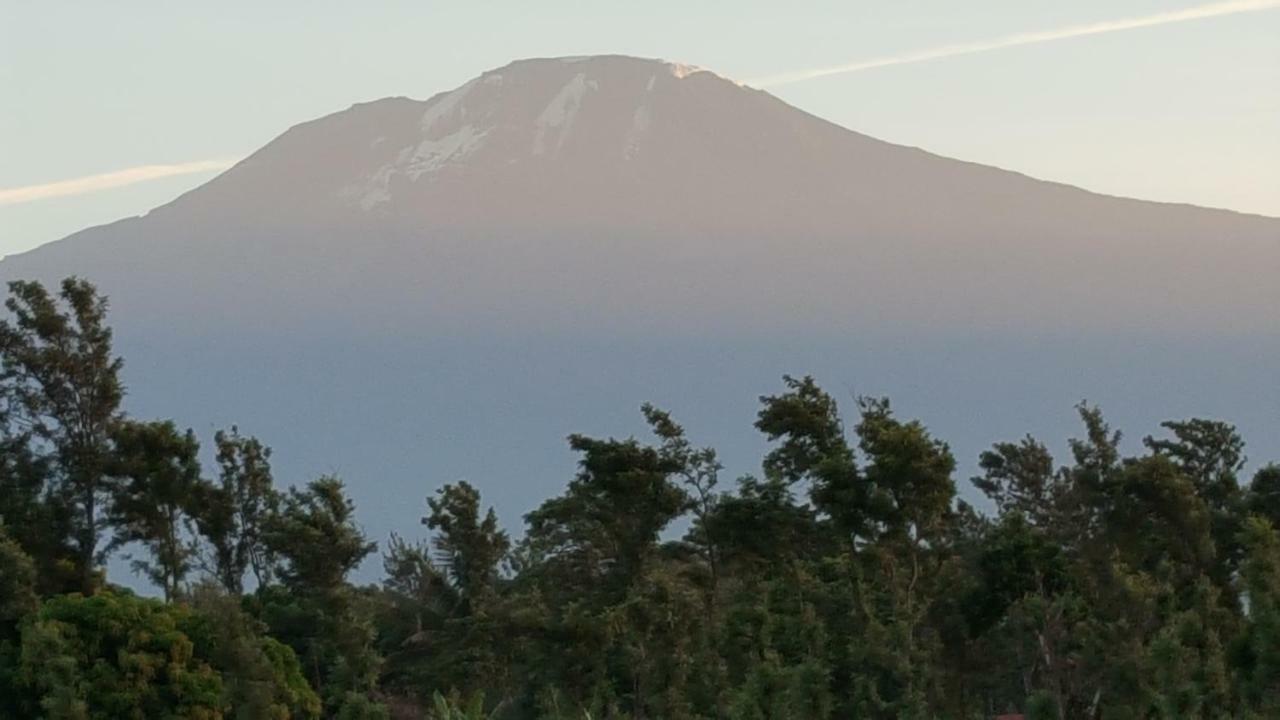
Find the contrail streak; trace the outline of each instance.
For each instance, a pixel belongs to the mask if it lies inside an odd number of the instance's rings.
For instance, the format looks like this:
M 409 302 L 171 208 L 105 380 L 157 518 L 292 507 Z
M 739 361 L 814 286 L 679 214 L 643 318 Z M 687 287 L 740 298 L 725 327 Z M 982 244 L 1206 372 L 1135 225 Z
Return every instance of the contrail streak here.
M 0 206 L 17 204 L 50 198 L 84 194 L 167 177 L 213 171 L 224 170 L 235 164 L 235 160 L 216 159 L 174 164 L 146 165 L 100 174 L 42 184 L 4 189 L 0 189 Z
M 1066 39 L 1210 18 L 1280 8 L 1280 0 L 1229 0 L 1144 16 L 1077 25 L 1053 30 L 1015 34 L 987 41 L 949 45 L 902 54 L 878 58 L 847 64 L 784 73 L 750 80 L 747 84 L 762 87 L 777 86 L 834 75 L 850 73 L 884 67 L 923 62 L 943 58 Z

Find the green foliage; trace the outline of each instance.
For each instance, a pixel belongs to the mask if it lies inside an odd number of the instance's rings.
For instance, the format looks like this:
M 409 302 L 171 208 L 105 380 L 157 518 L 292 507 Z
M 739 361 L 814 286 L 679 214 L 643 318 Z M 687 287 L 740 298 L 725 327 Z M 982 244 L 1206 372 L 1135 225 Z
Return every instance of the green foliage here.
M 0 384 L 8 411 L 17 415 L 26 430 L 24 437 L 38 443 L 56 481 L 47 498 L 61 506 L 56 514 L 67 519 L 76 548 L 73 561 L 81 592 L 91 593 L 98 585 L 97 565 L 102 559 L 97 546 L 104 528 L 100 505 L 104 501 L 106 469 L 111 457 L 110 430 L 122 416 L 120 406 L 124 392 L 119 376 L 123 361 L 112 353 L 112 332 L 106 323 L 107 302 L 89 282 L 70 277 L 63 282 L 57 299 L 37 282 L 11 282 L 6 306 L 12 317 L 0 321 Z
M 207 657 L 223 678 L 225 705 L 231 709 L 230 718 L 270 718 L 274 720 L 299 720 L 321 717 L 321 702 L 306 680 L 296 655 L 290 647 L 264 634 L 266 628 L 242 609 L 240 598 L 225 593 L 217 584 L 205 583 L 195 587 L 190 597 L 193 607 L 197 612 L 193 619 L 192 634 L 198 652 Z
M 670 478 L 679 466 L 656 449 L 633 440 L 598 440 L 579 435 L 570 436 L 570 447 L 581 454 L 580 471 L 563 496 L 549 500 L 527 516 L 530 543 L 562 574 L 576 576 L 579 582 L 607 589 L 616 597 L 624 592 L 629 578 L 641 575 L 656 549 L 658 536 L 685 508 L 689 497 Z
M 454 693 L 447 697 L 438 691 L 433 693 L 430 710 L 428 716 L 429 720 L 488 720 L 493 716 L 485 711 L 483 694 L 478 693 L 473 695 L 468 699 L 464 700 Z
M 7 537 L 4 526 L 0 524 L 0 717 L 15 717 L 18 713 L 17 667 L 20 638 L 20 623 L 38 608 L 35 564 L 16 542 Z
M 374 647 L 375 636 L 366 598 L 347 583 L 347 576 L 378 546 L 368 541 L 354 519 L 354 505 L 345 493 L 343 482 L 331 476 L 313 481 L 303 489 L 291 488 L 277 513 L 270 518 L 263 537 L 271 553 L 282 560 L 278 572 L 286 592 L 264 594 L 262 613 L 273 633 L 279 633 L 301 657 L 311 683 L 333 712 L 345 712 L 348 717 L 376 717 L 376 704 L 367 705 L 355 698 L 367 696 L 375 690 L 381 660 Z
M 1280 717 L 1280 535 L 1268 520 L 1256 516 L 1245 522 L 1241 540 L 1246 554 L 1241 570 L 1241 579 L 1248 602 L 1248 616 L 1236 650 L 1235 682 L 1240 696 L 1257 717 Z
M 222 681 L 206 658 L 196 657 L 194 644 L 186 632 L 193 618 L 187 609 L 129 595 L 103 592 L 88 598 L 73 594 L 48 600 L 31 622 L 23 627 L 19 684 L 27 702 L 28 711 L 52 718 L 177 718 L 210 719 L 223 717 Z
M 17 542 L 8 537 L 4 525 L 0 525 L 0 642 L 15 637 L 18 622 L 37 608 L 36 583 L 36 571 L 34 563 Z
M 470 483 L 446 484 L 428 497 L 424 539 L 390 536 L 379 587 L 355 587 L 350 575 L 375 551 L 340 480 L 326 477 L 282 494 L 274 490 L 268 448 L 234 429 L 215 435 L 217 478 L 203 481 L 195 436 L 170 423 L 127 419 L 102 298 L 86 283 L 72 279 L 53 297 L 36 283 L 14 283 L 0 341 L 0 717 L 119 718 L 573 719 L 978 718 L 1020 712 L 1035 720 L 1280 717 L 1280 465 L 1263 465 L 1243 489 L 1244 444 L 1231 424 L 1198 418 L 1163 423 L 1164 437 L 1146 437 L 1141 455 L 1128 456 L 1097 406 L 1079 405 L 1083 431 L 1062 466 L 1036 438 L 997 443 L 979 457 L 974 486 L 995 508 L 986 515 L 956 497 L 953 454 L 922 423 L 895 417 L 886 399 L 857 399 L 855 424 L 847 429 L 838 403 L 811 378 L 785 378 L 782 393 L 762 397 L 756 427 L 771 444 L 758 476 L 721 488 L 717 453 L 695 445 L 669 413 L 645 404 L 652 440 L 569 437 L 579 468 L 564 492 L 529 513 L 523 539 L 515 545 Z M 108 550 L 125 543 L 146 553 L 134 564 L 163 590 L 168 603 L 107 590 L 97 568 Z
M 510 549 L 510 542 L 505 532 L 498 529 L 497 518 L 491 507 L 481 519 L 479 493 L 468 483 L 462 482 L 456 485 L 446 485 L 438 491 L 437 497 L 427 499 L 430 513 L 422 522 L 438 533 L 435 543 L 437 565 L 444 569 L 453 582 L 462 602 L 472 606 L 481 606 L 493 595 L 499 564 Z
M 281 560 L 280 577 L 285 584 L 296 589 L 303 595 L 319 595 L 344 585 L 346 576 L 376 549 L 376 543 L 368 541 L 356 523 L 354 505 L 346 495 L 343 483 L 337 477 L 324 477 L 309 483 L 304 489 L 290 488 L 279 512 L 271 517 L 265 536 L 265 542 Z
M 195 551 L 187 536 L 191 516 L 202 494 L 202 484 L 198 459 L 199 445 L 192 431 L 180 434 L 172 422 L 149 422 L 120 421 L 114 425 L 111 432 L 114 449 L 108 472 L 114 479 L 109 519 L 116 530 L 110 548 L 132 542 L 139 542 L 149 551 L 150 559 L 134 559 L 133 567 L 163 589 L 167 599 L 174 599 L 179 595 L 182 583 L 191 569 Z
M 238 594 L 242 591 L 245 574 L 251 570 L 259 587 L 271 582 L 274 563 L 264 536 L 267 524 L 279 503 L 279 494 L 274 488 L 270 465 L 271 451 L 255 438 L 241 436 L 237 428 L 232 427 L 230 431 L 220 431 L 215 434 L 216 455 L 219 472 L 218 482 L 203 485 L 196 499 L 197 509 L 194 515 L 201 533 L 207 541 L 212 557 L 208 564 L 213 575 L 229 593 Z
M 1269 521 L 1273 527 L 1280 527 L 1280 464 L 1271 464 L 1262 468 L 1256 473 L 1248 490 L 1245 503 L 1249 514 L 1263 518 Z
M 347 691 L 337 703 L 337 708 L 332 717 L 336 720 L 389 720 L 390 716 L 388 710 L 384 704 L 377 702 L 366 695 L 358 692 Z
M 1052 455 L 1042 443 L 1029 436 L 1018 443 L 996 443 L 991 450 L 983 452 L 979 459 L 979 466 L 985 474 L 972 480 L 973 484 L 994 502 L 999 515 L 1018 514 L 1037 527 L 1054 530 L 1054 522 L 1058 519 L 1068 488 L 1056 471 Z
M 4 523 L 5 533 L 23 548 L 37 568 L 37 587 L 44 594 L 80 588 L 80 579 L 74 560 L 76 554 L 73 537 L 73 519 L 71 509 L 56 493 L 58 487 L 52 482 L 49 458 L 41 455 L 33 449 L 30 435 L 22 425 L 22 421 L 0 408 L 0 523 Z

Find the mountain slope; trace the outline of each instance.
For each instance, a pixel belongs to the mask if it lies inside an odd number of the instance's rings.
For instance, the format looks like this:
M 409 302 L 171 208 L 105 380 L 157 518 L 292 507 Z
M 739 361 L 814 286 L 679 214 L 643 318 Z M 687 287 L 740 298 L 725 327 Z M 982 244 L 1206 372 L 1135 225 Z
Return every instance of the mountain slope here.
M 922 330 L 962 323 L 984 328 L 1192 328 L 1252 332 L 1271 327 L 1274 291 L 1267 280 L 1280 265 L 1280 221 L 1228 212 L 1112 198 L 874 140 L 798 111 L 769 95 L 686 66 L 622 57 L 525 60 L 485 74 L 455 90 L 421 102 L 398 98 L 372 102 L 295 127 L 214 180 L 141 218 L 87 231 L 0 264 L 2 274 L 52 276 L 74 270 L 97 278 L 122 310 L 175 302 L 193 312 L 214 307 L 213 322 L 244 301 L 271 308 L 274 321 L 304 322 L 319 310 L 352 326 L 366 323 L 369 309 L 332 296 L 336 290 L 366 298 L 395 329 L 407 324 L 575 327 L 621 323 L 684 332 L 714 327 L 747 334 L 782 328 L 864 327 L 889 321 Z

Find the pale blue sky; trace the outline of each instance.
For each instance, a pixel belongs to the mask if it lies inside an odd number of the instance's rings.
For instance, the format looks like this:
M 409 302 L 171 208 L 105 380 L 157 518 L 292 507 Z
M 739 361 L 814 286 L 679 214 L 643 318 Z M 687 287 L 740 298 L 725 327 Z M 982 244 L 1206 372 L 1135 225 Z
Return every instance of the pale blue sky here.
M 133 0 L 112 3 L 0 0 L 0 191 L 145 165 L 243 157 L 293 124 L 389 94 L 424 98 L 519 57 L 610 53 L 657 57 L 696 64 L 742 80 L 1088 23 L 1157 14 L 1207 4 L 1210 0 L 1079 0 L 1071 3 L 1019 0 L 837 0 L 818 2 L 628 2 L 548 0 L 537 2 L 222 2 L 204 4 Z M 1118 195 L 1214 206 L 1280 216 L 1280 14 L 1280 8 L 1029 45 L 826 77 L 768 89 L 808 112 L 880 138 Z M 207 171 L 88 194 L 0 205 L 0 254 L 20 251 L 97 223 L 143 212 L 210 178 Z

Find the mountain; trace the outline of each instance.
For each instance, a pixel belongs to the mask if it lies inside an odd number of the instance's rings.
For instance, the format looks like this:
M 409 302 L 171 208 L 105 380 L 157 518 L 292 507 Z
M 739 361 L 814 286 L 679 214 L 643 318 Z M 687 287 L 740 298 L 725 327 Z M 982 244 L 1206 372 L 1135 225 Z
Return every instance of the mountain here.
M 1073 430 L 1071 405 L 1081 398 L 1134 405 L 1138 434 L 1165 416 L 1227 414 L 1279 457 L 1274 362 L 1279 345 L 1280 219 L 1111 197 L 877 140 L 819 119 L 762 92 L 692 66 L 618 56 L 517 61 L 427 100 L 385 98 L 295 126 L 217 178 L 146 215 L 96 227 L 0 262 L 0 279 L 89 276 L 111 297 L 135 413 L 171 416 L 204 434 L 233 421 L 275 445 L 288 482 L 328 469 L 343 472 L 371 511 L 373 531 L 414 527 L 423 495 L 439 483 L 467 476 L 492 493 L 510 522 L 570 476 L 573 460 L 560 447 L 567 432 L 628 433 L 640 401 L 663 401 L 688 420 L 693 433 L 729 447 L 731 469 L 751 471 L 760 443 L 750 432 L 754 396 L 776 389 L 779 374 L 813 372 L 857 392 L 891 395 L 951 440 L 965 463 L 1004 432 L 1039 426 L 1051 440 Z
M 376 302 L 387 330 L 482 324 L 507 327 L 635 324 L 696 333 L 709 326 L 754 334 L 760 330 L 877 326 L 889 321 L 914 327 L 1127 328 L 1260 330 L 1274 325 L 1271 273 L 1277 266 L 1280 221 L 1235 213 L 1106 197 L 871 139 L 810 116 L 769 95 L 688 66 L 622 57 L 522 60 L 422 102 L 398 98 L 364 104 L 293 128 L 218 178 L 143 217 L 97 228 L 4 262 L 6 274 L 84 273 L 111 290 L 118 309 L 169 326 L 172 310 L 215 309 L 206 322 L 250 317 L 304 323 L 321 312 L 364 327 Z

